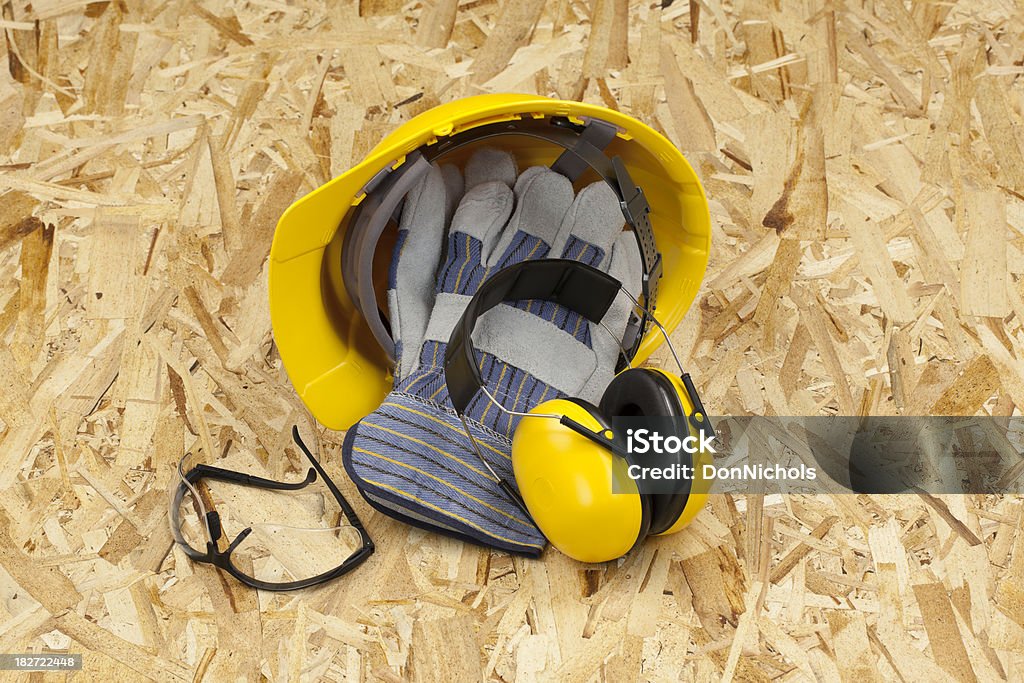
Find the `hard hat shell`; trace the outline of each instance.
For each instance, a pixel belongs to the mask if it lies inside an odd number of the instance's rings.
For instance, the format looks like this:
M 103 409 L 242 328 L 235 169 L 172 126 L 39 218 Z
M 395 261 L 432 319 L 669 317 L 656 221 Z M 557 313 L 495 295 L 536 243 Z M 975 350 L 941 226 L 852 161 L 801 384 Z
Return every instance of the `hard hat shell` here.
M 285 368 L 297 392 L 316 419 L 331 429 L 346 429 L 379 406 L 392 384 L 388 360 L 346 292 L 340 270 L 342 242 L 352 210 L 365 196 L 364 188 L 382 169 L 399 166 L 409 152 L 481 125 L 519 118 L 566 117 L 581 124 L 593 118 L 618 126 L 619 134 L 606 150 L 607 155 L 621 157 L 634 181 L 643 189 L 651 208 L 650 218 L 662 264 L 663 275 L 656 304 L 656 317 L 669 331 L 679 324 L 696 295 L 707 264 L 710 246 L 710 216 L 703 188 L 688 161 L 664 136 L 632 117 L 601 106 L 523 94 L 487 94 L 456 100 L 425 111 L 388 134 L 358 165 L 293 203 L 279 219 L 270 252 L 269 293 L 272 330 Z M 513 150 L 521 168 L 554 160 L 562 150 L 549 143 L 509 136 L 486 141 Z M 642 362 L 663 341 L 656 330 L 647 332 L 633 363 Z

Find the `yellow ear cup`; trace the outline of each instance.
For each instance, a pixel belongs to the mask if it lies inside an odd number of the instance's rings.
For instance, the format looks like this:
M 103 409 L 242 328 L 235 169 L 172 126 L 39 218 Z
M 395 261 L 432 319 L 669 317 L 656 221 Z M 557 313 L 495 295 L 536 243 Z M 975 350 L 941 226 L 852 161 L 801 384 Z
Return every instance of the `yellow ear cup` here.
M 657 535 L 661 536 L 675 533 L 687 526 L 706 505 L 712 480 L 702 478 L 703 465 L 713 463 L 711 454 L 702 451 L 694 455 L 695 478 L 692 482 L 689 496 L 679 517 L 668 529 Z M 676 390 L 687 415 L 691 413 L 694 408 L 681 378 L 677 375 L 658 368 L 649 368 L 668 378 Z M 696 430 L 689 424 L 691 434 L 697 435 Z
M 519 490 L 536 524 L 552 544 L 566 555 L 582 562 L 604 562 L 620 557 L 630 550 L 637 540 L 644 525 L 642 502 L 634 481 L 623 478 L 630 492 L 613 494 L 613 453 L 551 418 L 527 416 L 521 419 L 513 437 L 512 452 L 513 469 Z M 585 407 L 565 399 L 556 399 L 539 404 L 530 413 L 565 415 L 596 432 L 604 431 L 604 426 Z

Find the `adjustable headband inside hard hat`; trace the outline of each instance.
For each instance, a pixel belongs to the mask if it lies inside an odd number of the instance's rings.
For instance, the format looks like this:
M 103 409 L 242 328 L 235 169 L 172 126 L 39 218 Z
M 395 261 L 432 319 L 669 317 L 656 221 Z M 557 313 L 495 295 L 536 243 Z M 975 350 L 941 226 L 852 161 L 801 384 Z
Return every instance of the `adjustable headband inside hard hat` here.
M 642 265 L 641 301 L 643 312 L 632 316 L 622 343 L 632 358 L 638 350 L 656 303 L 658 283 L 661 276 L 661 255 L 657 250 L 649 217 L 650 207 L 642 189 L 635 184 L 620 157 L 608 157 L 603 151 L 618 133 L 618 127 L 592 117 L 580 125 L 564 117 L 516 119 L 478 126 L 408 154 L 401 166 L 383 168 L 363 188 L 365 196 L 356 208 L 345 236 L 341 259 L 342 278 L 353 304 L 365 319 L 374 337 L 391 361 L 395 361 L 395 345 L 385 316 L 378 306 L 373 281 L 373 257 L 382 234 L 390 221 L 396 214 L 404 198 L 428 171 L 431 163 L 449 152 L 484 139 L 507 135 L 529 136 L 549 142 L 565 149 L 550 168 L 574 181 L 589 167 L 615 192 L 624 217 L 637 239 Z

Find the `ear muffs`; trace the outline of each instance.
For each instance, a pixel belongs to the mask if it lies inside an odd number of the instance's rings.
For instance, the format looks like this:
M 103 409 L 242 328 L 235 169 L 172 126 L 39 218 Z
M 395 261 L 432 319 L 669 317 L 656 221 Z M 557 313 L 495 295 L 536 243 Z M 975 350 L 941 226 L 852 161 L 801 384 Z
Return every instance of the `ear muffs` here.
M 615 378 L 606 391 L 599 408 L 578 399 L 560 398 L 540 404 L 518 422 L 512 441 L 512 464 L 518 491 L 493 470 L 482 455 L 470 428 L 463 418 L 467 436 L 498 485 L 524 508 L 549 541 L 565 554 L 583 562 L 605 562 L 622 556 L 649 534 L 670 534 L 684 528 L 705 504 L 710 483 L 699 476 L 709 455 L 702 453 L 693 458 L 698 477 L 690 483 L 688 494 L 660 498 L 640 493 L 636 481 L 628 476 L 630 465 L 640 465 L 613 434 L 607 415 L 665 416 L 685 419 L 691 436 L 695 429 L 714 434 L 692 382 L 673 351 L 681 376 L 654 369 L 629 369 Z M 452 332 L 445 353 L 445 376 L 449 399 L 460 418 L 484 386 L 471 334 L 478 317 L 502 302 L 538 299 L 558 304 L 594 323 L 599 323 L 623 288 L 619 281 L 592 266 L 566 259 L 526 260 L 492 274 L 471 299 Z M 655 321 L 671 349 L 667 329 Z M 485 392 L 490 401 L 499 403 L 489 392 Z
M 680 394 L 668 375 L 657 370 L 645 368 L 633 368 L 618 374 L 605 390 L 600 403 L 600 413 L 611 416 L 631 416 L 642 417 L 663 416 L 670 417 L 687 415 L 687 413 Z M 689 492 L 671 494 L 644 494 L 645 498 L 651 498 L 652 515 L 649 534 L 661 534 L 671 528 L 680 517 L 689 497 Z M 680 450 L 672 464 L 690 464 L 690 455 Z
M 552 544 L 566 555 L 583 562 L 603 562 L 621 557 L 649 533 L 651 515 L 651 502 L 637 490 L 635 481 L 623 476 L 618 476 L 618 485 L 626 487 L 625 493 L 612 493 L 618 455 L 552 419 L 534 419 L 527 417 L 521 420 L 514 433 L 512 447 L 512 465 L 519 491 L 536 524 Z M 597 433 L 610 430 L 610 425 L 597 408 L 579 399 L 556 399 L 539 404 L 531 413 L 564 415 Z

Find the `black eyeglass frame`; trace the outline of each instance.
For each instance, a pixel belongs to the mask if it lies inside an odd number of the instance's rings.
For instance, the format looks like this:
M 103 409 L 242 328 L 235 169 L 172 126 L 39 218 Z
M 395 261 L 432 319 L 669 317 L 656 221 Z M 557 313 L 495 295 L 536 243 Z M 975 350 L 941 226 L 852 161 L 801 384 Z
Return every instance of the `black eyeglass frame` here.
M 170 509 L 171 530 L 175 540 L 189 558 L 196 562 L 211 564 L 225 571 L 244 584 L 256 589 L 279 592 L 303 589 L 324 583 L 344 575 L 364 562 L 375 551 L 375 546 L 354 510 L 300 438 L 297 427 L 292 428 L 292 438 L 312 464 L 304 480 L 299 482 L 280 482 L 213 466 L 199 464 L 185 473 L 174 494 Z M 180 507 L 185 496 L 202 478 L 273 490 L 300 490 L 315 482 L 318 474 L 331 492 L 351 525 L 360 534 L 361 546 L 340 565 L 318 575 L 297 581 L 283 582 L 265 582 L 248 575 L 232 563 L 231 554 L 252 531 L 252 527 L 246 527 L 232 540 L 223 552 L 217 544 L 223 534 L 219 516 L 216 510 L 207 512 L 202 522 L 207 532 L 206 552 L 201 552 L 190 545 L 181 532 Z

